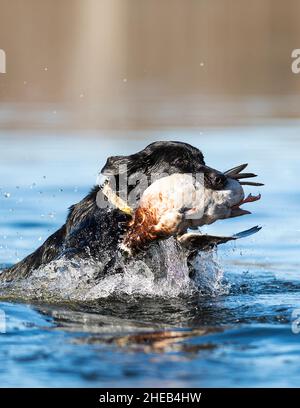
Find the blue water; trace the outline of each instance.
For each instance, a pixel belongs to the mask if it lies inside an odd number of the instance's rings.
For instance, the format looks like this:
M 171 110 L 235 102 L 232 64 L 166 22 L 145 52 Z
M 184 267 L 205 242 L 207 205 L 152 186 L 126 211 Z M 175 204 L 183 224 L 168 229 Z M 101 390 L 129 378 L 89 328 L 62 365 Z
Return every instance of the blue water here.
M 231 234 L 259 224 L 263 226 L 262 231 L 252 237 L 219 247 L 216 257 L 223 274 L 222 284 L 213 292 L 199 295 L 174 297 L 134 296 L 127 295 L 100 299 L 96 302 L 86 303 L 63 301 L 59 304 L 43 303 L 38 293 L 39 302 L 28 302 L 24 288 L 26 303 L 0 302 L 0 331 L 5 322 L 6 333 L 0 333 L 0 386 L 68 386 L 72 387 L 131 386 L 248 386 L 300 386 L 300 335 L 292 332 L 292 312 L 300 308 L 300 221 L 298 213 L 300 198 L 300 127 L 298 122 L 287 122 L 280 125 L 242 128 L 180 130 L 157 132 L 132 132 L 125 134 L 102 132 L 55 134 L 37 131 L 33 133 L 1 131 L 0 136 L 1 155 L 0 166 L 0 261 L 2 265 L 11 265 L 32 251 L 63 223 L 69 206 L 83 197 L 96 180 L 97 174 L 107 156 L 135 152 L 154 140 L 179 140 L 188 142 L 202 149 L 208 165 L 223 170 L 244 162 L 249 162 L 249 170 L 259 174 L 259 181 L 265 182 L 265 187 L 248 187 L 247 192 L 262 193 L 261 201 L 247 205 L 252 215 L 218 222 L 206 228 L 205 232 L 220 234 Z

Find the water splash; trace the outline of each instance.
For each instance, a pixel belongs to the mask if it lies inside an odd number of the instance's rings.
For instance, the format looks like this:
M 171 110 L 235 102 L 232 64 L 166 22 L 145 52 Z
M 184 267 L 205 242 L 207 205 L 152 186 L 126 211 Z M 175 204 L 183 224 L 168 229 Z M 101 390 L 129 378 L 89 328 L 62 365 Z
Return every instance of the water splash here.
M 219 262 L 217 255 L 217 251 L 210 251 L 206 252 L 199 252 L 194 262 L 195 275 L 193 279 L 196 286 L 199 292 L 204 295 L 209 294 L 207 295 L 215 296 L 219 295 L 228 294 L 230 289 L 230 284 L 224 281 L 224 271 Z
M 185 251 L 179 248 L 174 238 L 170 238 L 150 248 L 151 257 L 147 259 L 143 254 L 130 260 L 119 257 L 108 273 L 102 274 L 110 259 L 103 258 L 101 262 L 93 259 L 67 259 L 63 257 L 48 264 L 34 271 L 29 278 L 1 286 L 1 296 L 7 296 L 31 300 L 52 302 L 69 301 L 94 301 L 98 299 L 122 295 L 172 298 L 180 296 L 205 295 L 216 295 L 224 292 L 225 288 L 223 281 L 223 272 L 213 252 L 202 253 L 197 256 L 194 265 L 195 272 L 191 279 Z

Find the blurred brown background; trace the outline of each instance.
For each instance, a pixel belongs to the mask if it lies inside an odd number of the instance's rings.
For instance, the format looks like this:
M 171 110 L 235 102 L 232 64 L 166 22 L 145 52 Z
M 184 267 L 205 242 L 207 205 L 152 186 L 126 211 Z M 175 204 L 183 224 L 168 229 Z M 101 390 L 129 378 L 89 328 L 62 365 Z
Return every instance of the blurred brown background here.
M 0 74 L 0 124 L 2 128 L 53 128 L 57 129 L 100 128 L 116 129 L 188 126 L 250 124 L 277 118 L 298 118 L 300 114 L 300 76 L 291 72 L 291 53 L 294 48 L 300 48 L 300 0 L 68 0 L 0 0 L 0 48 L 5 50 L 7 58 L 7 74 Z

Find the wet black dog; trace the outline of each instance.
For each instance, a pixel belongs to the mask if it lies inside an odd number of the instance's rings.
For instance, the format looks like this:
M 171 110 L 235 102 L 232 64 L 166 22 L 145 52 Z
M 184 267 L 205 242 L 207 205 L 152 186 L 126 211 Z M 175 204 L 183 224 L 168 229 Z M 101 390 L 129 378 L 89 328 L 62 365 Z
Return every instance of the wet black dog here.
M 101 186 L 96 186 L 83 200 L 71 207 L 65 224 L 45 241 L 36 251 L 14 266 L 2 272 L 0 276 L 1 280 L 9 281 L 29 277 L 32 271 L 50 262 L 63 256 L 70 259 L 91 257 L 101 261 L 103 256 L 110 257 L 102 273 L 106 274 L 115 267 L 117 256 L 123 256 L 120 252 L 119 245 L 123 235 L 126 231 L 127 224 L 132 216 L 116 206 L 112 205 L 103 207 L 98 205 L 98 201 L 107 201 L 107 197 L 104 193 Z M 113 179 L 116 189 L 116 197 L 120 194 L 122 188 L 120 180 L 122 176 L 122 168 L 127 170 L 127 180 L 134 179 L 137 174 L 137 180 L 142 175 L 150 181 L 153 176 L 158 178 L 161 174 L 170 175 L 176 173 L 203 173 L 206 186 L 211 189 L 222 189 L 227 181 L 226 175 L 206 166 L 202 152 L 189 144 L 178 142 L 154 142 L 138 153 L 128 156 L 118 156 L 110 157 L 100 172 L 108 181 Z M 128 194 L 138 186 L 127 183 Z M 145 190 L 141 185 L 140 194 Z

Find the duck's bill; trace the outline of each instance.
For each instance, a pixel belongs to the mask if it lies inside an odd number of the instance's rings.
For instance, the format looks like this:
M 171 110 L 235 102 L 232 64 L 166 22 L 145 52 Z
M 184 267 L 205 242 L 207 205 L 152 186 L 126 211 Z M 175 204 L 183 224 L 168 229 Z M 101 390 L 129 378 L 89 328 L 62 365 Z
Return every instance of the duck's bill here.
M 260 200 L 261 196 L 261 194 L 255 195 L 249 194 L 248 196 L 235 206 L 231 207 L 231 213 L 230 218 L 236 217 L 244 215 L 251 214 L 251 212 L 247 210 L 242 209 L 239 207 L 243 204 L 254 202 Z
M 199 233 L 187 233 L 177 238 L 180 244 L 189 250 L 194 251 L 205 251 L 210 250 L 219 245 L 225 243 L 229 241 L 234 241 L 238 239 L 250 236 L 258 232 L 262 227 L 256 226 L 252 228 L 238 233 L 231 236 L 222 236 L 202 235 Z

